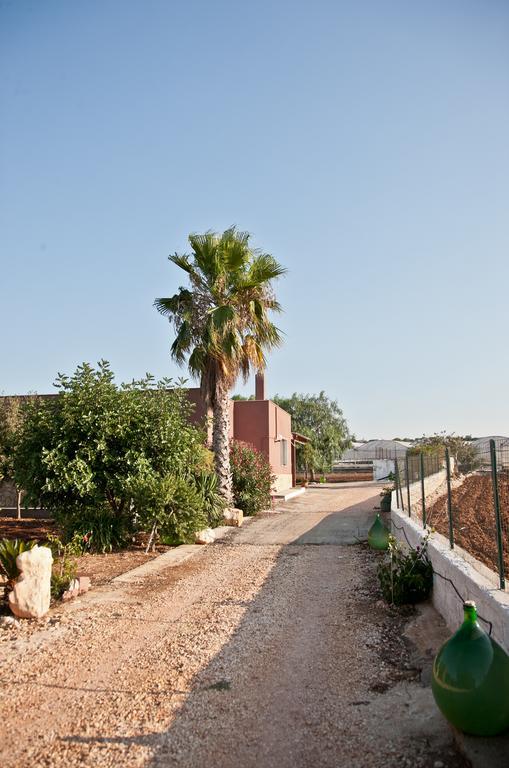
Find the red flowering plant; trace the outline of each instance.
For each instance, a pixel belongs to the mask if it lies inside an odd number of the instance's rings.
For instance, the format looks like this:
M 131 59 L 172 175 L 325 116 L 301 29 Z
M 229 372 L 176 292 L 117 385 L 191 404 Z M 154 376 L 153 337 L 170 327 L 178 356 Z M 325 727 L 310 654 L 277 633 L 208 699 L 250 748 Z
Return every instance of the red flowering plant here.
M 232 475 L 234 502 L 235 506 L 243 511 L 245 515 L 253 515 L 263 510 L 271 507 L 273 486 L 276 478 L 272 473 L 272 468 L 265 456 L 252 445 L 241 441 L 233 440 L 230 443 L 230 462 Z

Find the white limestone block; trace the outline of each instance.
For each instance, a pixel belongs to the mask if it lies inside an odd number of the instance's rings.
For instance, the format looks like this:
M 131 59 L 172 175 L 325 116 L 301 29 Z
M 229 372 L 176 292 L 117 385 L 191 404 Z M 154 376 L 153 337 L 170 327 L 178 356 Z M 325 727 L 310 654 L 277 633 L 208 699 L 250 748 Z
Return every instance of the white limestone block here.
M 243 511 L 239 509 L 235 508 L 229 508 L 224 511 L 224 524 L 230 526 L 240 527 L 243 522 Z
M 195 540 L 197 544 L 206 544 L 215 542 L 215 536 L 212 528 L 207 528 L 202 530 L 195 533 Z
M 12 613 L 21 618 L 40 618 L 48 612 L 50 605 L 51 574 L 53 559 L 51 551 L 48 547 L 35 547 L 18 555 L 16 562 L 20 574 L 12 590 L 9 594 L 9 603 Z

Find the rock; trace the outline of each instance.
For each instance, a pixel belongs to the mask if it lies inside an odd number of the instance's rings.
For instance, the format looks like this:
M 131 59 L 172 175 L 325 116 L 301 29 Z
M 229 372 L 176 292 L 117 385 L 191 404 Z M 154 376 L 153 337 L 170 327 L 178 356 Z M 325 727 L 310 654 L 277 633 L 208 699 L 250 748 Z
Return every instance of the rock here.
M 69 584 L 68 588 L 62 595 L 62 601 L 68 601 L 76 597 L 80 594 L 80 582 L 77 578 L 72 580 Z
M 240 527 L 243 522 L 243 511 L 239 509 L 235 508 L 229 508 L 224 511 L 224 524 L 228 526 Z
M 195 533 L 195 540 L 197 544 L 204 544 L 213 543 L 215 539 L 214 531 L 210 528 L 207 528 L 202 530 Z
M 37 546 L 18 555 L 16 562 L 20 574 L 12 590 L 9 594 L 9 605 L 13 613 L 20 618 L 40 618 L 48 612 L 50 605 L 51 571 L 53 560 L 51 550 L 46 547 Z
M 5 628 L 14 628 L 20 626 L 20 622 L 12 616 L 0 616 L 0 627 Z
M 79 584 L 79 594 L 82 594 L 86 592 L 90 589 L 91 581 L 90 577 L 81 576 L 78 578 Z

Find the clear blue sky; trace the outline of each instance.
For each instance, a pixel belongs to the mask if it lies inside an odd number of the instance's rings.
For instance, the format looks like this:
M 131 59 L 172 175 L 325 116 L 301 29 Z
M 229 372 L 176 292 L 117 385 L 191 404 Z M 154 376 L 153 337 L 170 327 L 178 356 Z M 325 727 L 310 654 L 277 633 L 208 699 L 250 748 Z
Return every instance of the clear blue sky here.
M 509 276 L 509 4 L 503 0 L 341 1 L 87 0 L 0 0 L 0 218 L 2 357 L 0 392 L 49 391 L 57 371 L 71 372 L 79 362 L 108 358 L 121 380 L 151 372 L 159 376 L 178 373 L 169 360 L 170 328 L 152 307 L 153 297 L 172 294 L 182 280 L 165 256 L 185 249 L 187 233 L 237 224 L 290 270 L 277 289 L 285 311 L 279 322 L 286 334 L 286 345 L 269 359 L 268 393 L 325 392 L 338 400 L 357 436 L 404 437 L 442 429 L 478 435 L 509 432 L 508 292 Z

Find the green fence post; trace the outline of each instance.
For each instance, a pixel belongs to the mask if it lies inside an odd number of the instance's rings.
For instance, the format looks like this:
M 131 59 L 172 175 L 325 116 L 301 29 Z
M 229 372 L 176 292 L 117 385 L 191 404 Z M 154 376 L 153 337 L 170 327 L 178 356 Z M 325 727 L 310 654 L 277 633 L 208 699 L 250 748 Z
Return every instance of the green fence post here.
M 493 491 L 494 505 L 496 524 L 496 529 L 498 556 L 498 565 L 500 589 L 505 589 L 505 584 L 504 561 L 503 546 L 502 531 L 498 485 L 496 451 L 495 442 L 492 438 L 490 442 L 491 468 Z
M 403 512 L 405 511 L 402 493 L 401 483 L 401 479 L 399 469 L 399 465 L 397 457 L 395 457 L 395 464 L 396 486 L 396 493 L 398 498 L 398 491 L 399 493 L 399 497 L 401 504 L 401 508 Z M 399 510 L 399 502 L 397 505 Z
M 421 488 L 422 510 L 422 516 L 423 528 L 426 528 L 426 518 L 425 495 L 424 472 L 424 456 L 422 452 L 420 454 L 420 470 Z
M 408 516 L 411 517 L 411 512 L 410 493 L 409 484 L 410 486 L 409 468 L 409 464 L 408 455 L 406 455 L 405 458 L 406 477 L 407 493 Z
M 454 537 L 453 522 L 452 509 L 451 486 L 450 461 L 449 447 L 446 447 L 445 452 L 446 467 L 447 487 L 447 505 L 449 525 L 449 538 L 450 548 L 453 549 L 454 547 Z
M 396 506 L 398 510 L 399 508 L 399 500 L 398 483 L 397 464 L 397 460 L 395 460 L 395 470 L 394 475 L 395 473 L 395 477 L 394 484 L 395 482 L 396 502 Z

